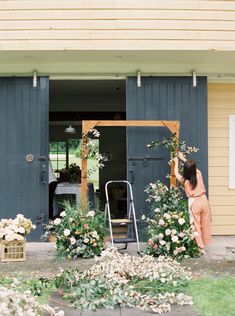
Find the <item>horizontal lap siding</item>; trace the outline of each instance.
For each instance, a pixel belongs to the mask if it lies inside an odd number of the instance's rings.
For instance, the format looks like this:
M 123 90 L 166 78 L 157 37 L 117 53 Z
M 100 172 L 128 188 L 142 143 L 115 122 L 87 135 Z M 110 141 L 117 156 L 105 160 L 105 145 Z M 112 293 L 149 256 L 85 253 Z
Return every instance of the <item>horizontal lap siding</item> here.
M 209 197 L 212 210 L 213 222 L 213 233 L 218 235 L 231 234 L 235 234 L 235 190 L 229 190 L 228 186 L 229 180 L 229 123 L 228 118 L 230 114 L 235 115 L 235 84 L 208 84 L 208 122 L 209 130 L 208 132 L 209 138 L 208 142 L 209 146 Z
M 226 50 L 235 49 L 235 3 L 228 1 L 169 1 L 151 0 L 145 1 L 139 0 L 93 1 L 89 0 L 73 1 L 22 1 L 0 1 L 0 50 L 24 50 L 31 49 L 38 50 L 63 49 L 78 50 L 93 49 L 97 50 L 128 49 L 139 50 L 143 49 L 170 50 L 200 50 L 217 49 Z

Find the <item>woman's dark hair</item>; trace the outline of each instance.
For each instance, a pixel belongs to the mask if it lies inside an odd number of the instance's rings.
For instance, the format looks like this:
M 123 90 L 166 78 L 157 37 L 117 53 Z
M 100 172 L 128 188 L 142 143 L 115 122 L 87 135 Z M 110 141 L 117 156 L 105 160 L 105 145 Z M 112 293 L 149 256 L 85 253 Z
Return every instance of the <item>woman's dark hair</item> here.
M 190 184 L 193 190 L 197 185 L 196 168 L 196 164 L 194 160 L 187 160 L 184 164 L 183 172 L 183 176 L 184 180 L 189 180 Z

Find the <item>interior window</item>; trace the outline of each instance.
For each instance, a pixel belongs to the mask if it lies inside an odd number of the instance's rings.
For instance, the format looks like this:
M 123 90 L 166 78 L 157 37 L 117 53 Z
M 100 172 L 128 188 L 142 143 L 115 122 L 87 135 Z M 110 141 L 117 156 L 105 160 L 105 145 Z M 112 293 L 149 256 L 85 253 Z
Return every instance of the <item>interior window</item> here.
M 81 139 L 70 139 L 66 141 L 56 141 L 50 142 L 50 158 L 54 171 L 59 182 L 69 182 L 72 180 L 64 177 L 63 171 L 68 168 L 72 165 L 81 167 L 81 156 L 82 158 L 80 145 Z M 94 155 L 88 159 L 88 165 L 89 179 L 88 181 L 93 183 L 94 189 L 98 189 L 99 185 L 99 169 L 97 166 L 97 161 Z M 99 152 L 99 140 L 95 138 L 92 142 L 92 147 L 94 147 L 96 152 Z

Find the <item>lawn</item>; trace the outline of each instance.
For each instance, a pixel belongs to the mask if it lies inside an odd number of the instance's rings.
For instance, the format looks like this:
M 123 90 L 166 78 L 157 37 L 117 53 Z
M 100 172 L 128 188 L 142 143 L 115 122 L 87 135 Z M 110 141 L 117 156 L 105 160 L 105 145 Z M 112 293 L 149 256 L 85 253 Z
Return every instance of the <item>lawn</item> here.
M 199 315 L 200 316 L 235 316 L 235 277 L 225 276 L 227 277 L 208 277 L 191 281 L 188 290 L 188 294 L 192 296 L 195 308 Z

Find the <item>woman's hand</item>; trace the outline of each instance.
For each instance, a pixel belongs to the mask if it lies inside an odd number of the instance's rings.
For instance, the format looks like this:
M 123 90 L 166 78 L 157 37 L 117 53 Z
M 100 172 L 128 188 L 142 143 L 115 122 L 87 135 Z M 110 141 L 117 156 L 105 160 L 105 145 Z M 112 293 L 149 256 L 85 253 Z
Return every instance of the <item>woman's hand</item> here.
M 178 162 L 178 157 L 174 157 L 173 161 L 176 163 Z
M 179 159 L 183 161 L 184 162 L 187 160 L 184 156 L 182 152 L 178 152 L 178 155 Z

